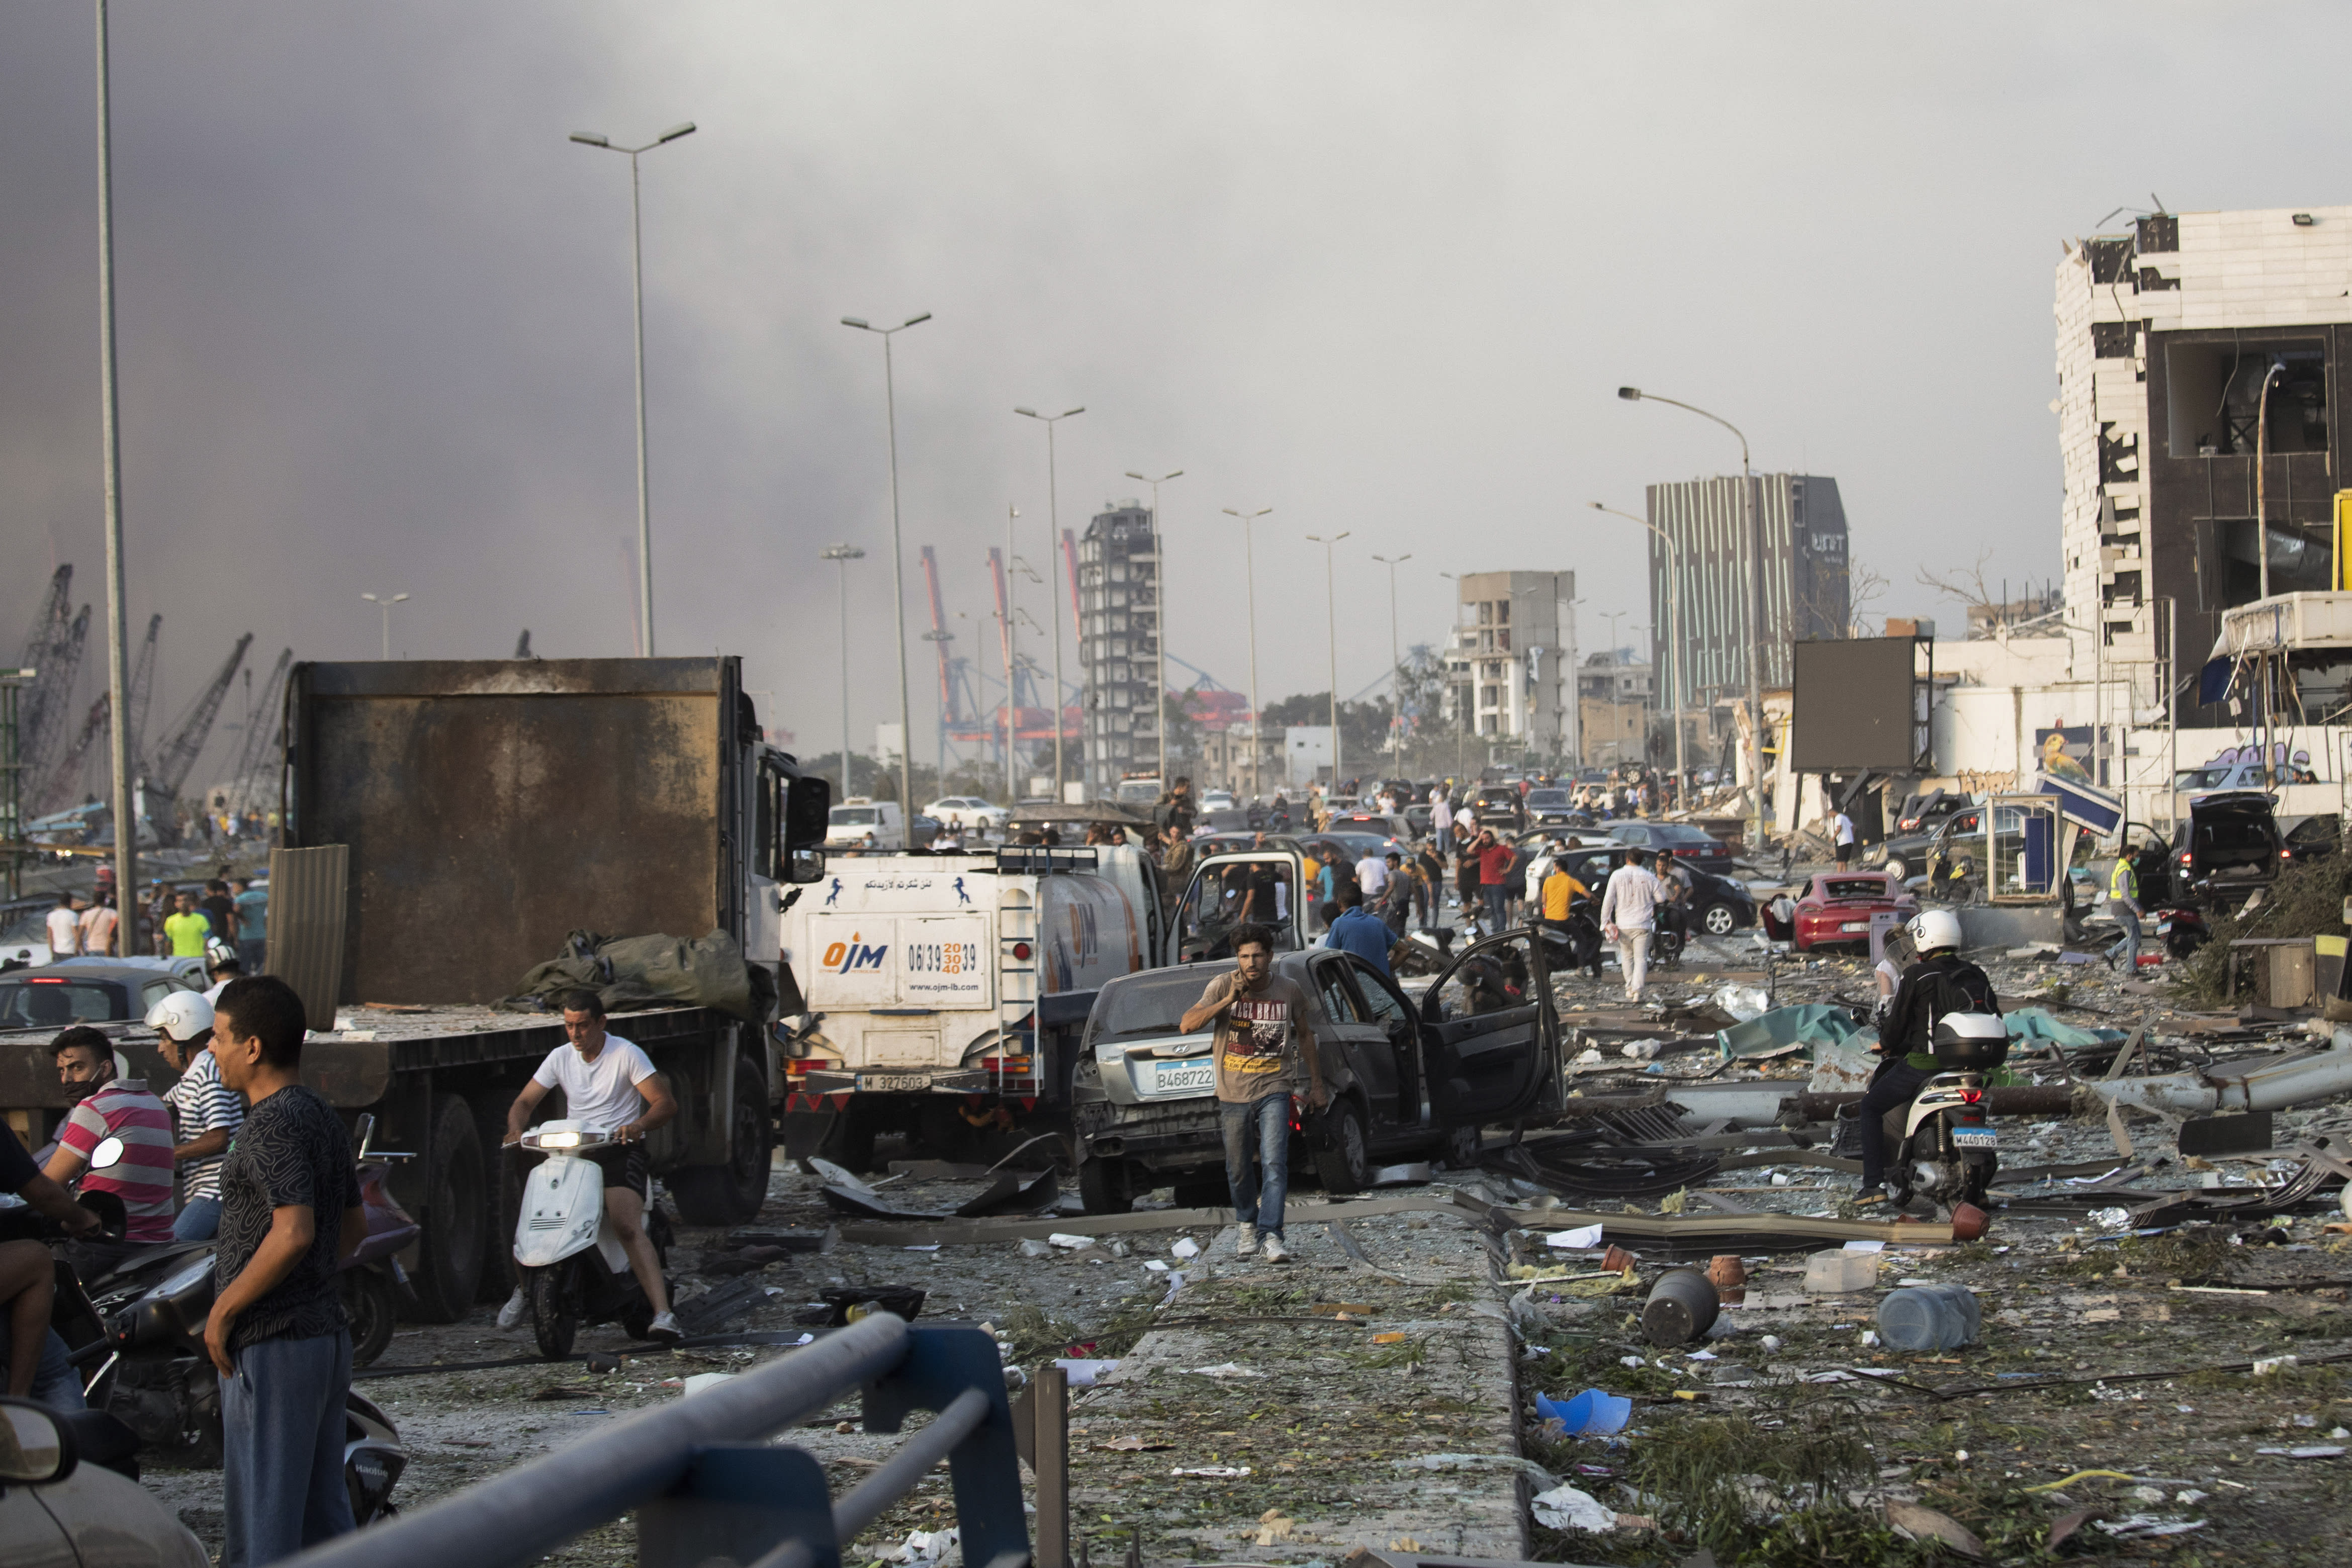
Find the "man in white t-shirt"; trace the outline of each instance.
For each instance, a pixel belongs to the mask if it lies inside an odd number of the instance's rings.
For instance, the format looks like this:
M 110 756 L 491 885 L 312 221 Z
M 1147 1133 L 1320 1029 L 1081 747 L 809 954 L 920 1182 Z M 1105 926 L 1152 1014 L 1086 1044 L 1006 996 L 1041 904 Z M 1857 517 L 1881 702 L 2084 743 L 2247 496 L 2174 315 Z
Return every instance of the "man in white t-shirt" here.
M 59 893 L 56 905 L 45 919 L 52 960 L 74 956 L 79 953 L 79 917 L 76 907 L 79 900 L 69 893 Z
M 1369 850 L 1354 867 L 1356 880 L 1368 905 L 1380 897 L 1388 886 L 1390 870 L 1381 853 Z
M 1842 871 L 1847 868 L 1853 853 L 1856 836 L 1855 827 L 1851 818 L 1843 809 L 1838 809 L 1832 821 L 1836 866 Z
M 655 1311 L 648 1337 L 674 1341 L 683 1335 L 671 1312 L 659 1260 L 643 1227 L 649 1169 L 643 1142 L 646 1134 L 673 1120 L 678 1108 L 645 1051 L 633 1041 L 607 1032 L 602 1001 L 595 992 L 579 988 L 562 997 L 562 1014 L 568 1044 L 550 1053 L 509 1108 L 505 1146 L 518 1145 L 537 1105 L 550 1089 L 562 1087 L 566 1098 L 566 1118 L 613 1138 L 613 1145 L 587 1153 L 604 1171 L 604 1205 L 639 1282 Z M 520 1286 L 499 1319 L 509 1327 L 521 1315 Z

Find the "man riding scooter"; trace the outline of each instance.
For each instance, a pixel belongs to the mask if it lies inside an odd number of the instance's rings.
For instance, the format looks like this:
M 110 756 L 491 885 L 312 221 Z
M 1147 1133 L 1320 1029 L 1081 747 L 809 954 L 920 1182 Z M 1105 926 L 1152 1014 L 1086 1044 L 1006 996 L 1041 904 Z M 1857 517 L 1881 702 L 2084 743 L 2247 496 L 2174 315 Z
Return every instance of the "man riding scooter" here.
M 1881 1061 L 1857 1111 L 1863 1171 L 1859 1197 L 1863 1202 L 1879 1201 L 1889 1194 L 1883 1122 L 1886 1113 L 1911 1102 L 1939 1069 L 1931 1040 L 1937 1018 L 1957 1010 L 2000 1015 L 1991 983 L 1982 969 L 1959 956 L 1963 932 L 1957 913 L 1929 908 L 1913 918 L 1906 926 L 1921 957 L 1905 971 L 1881 1030 Z
M 5 1364 L 5 1393 L 71 1411 L 84 1408 L 79 1380 L 67 1361 L 67 1346 L 49 1326 L 56 1270 L 48 1247 L 19 1233 L 17 1239 L 0 1241 L 0 1364 Z M 0 1123 L 0 1188 L 23 1199 L 34 1211 L 58 1223 L 70 1237 L 97 1234 L 102 1223 L 99 1216 L 79 1206 L 66 1189 L 44 1175 L 9 1127 Z
M 577 989 L 562 997 L 562 1017 L 569 1044 L 550 1053 L 509 1108 L 504 1147 L 519 1147 L 535 1108 L 550 1089 L 561 1087 L 566 1095 L 566 1117 L 583 1128 L 605 1132 L 614 1144 L 584 1153 L 604 1171 L 604 1207 L 638 1282 L 655 1311 L 646 1337 L 667 1341 L 684 1337 L 672 1313 L 658 1256 L 643 1226 L 650 1173 L 643 1138 L 675 1117 L 677 1108 L 646 1053 L 634 1042 L 607 1031 L 602 999 L 592 990 Z M 520 1285 L 499 1316 L 502 1327 L 512 1327 L 527 1307 Z

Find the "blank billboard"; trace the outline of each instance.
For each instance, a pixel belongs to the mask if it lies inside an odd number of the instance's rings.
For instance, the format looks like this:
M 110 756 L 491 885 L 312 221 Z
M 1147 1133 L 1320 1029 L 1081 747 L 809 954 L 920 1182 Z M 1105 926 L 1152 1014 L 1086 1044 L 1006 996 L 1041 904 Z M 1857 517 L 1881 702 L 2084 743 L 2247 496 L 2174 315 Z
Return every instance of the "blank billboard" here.
M 1906 637 L 1795 642 L 1790 766 L 1796 772 L 1911 772 L 1916 766 L 1915 640 Z

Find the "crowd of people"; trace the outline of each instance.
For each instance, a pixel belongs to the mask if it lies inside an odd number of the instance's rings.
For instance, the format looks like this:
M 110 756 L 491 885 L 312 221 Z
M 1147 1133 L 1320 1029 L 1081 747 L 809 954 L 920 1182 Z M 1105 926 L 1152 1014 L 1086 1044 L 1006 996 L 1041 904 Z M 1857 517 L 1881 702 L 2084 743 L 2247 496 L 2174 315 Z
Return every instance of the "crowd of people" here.
M 236 962 L 227 974 L 257 974 L 262 965 L 268 936 L 268 890 L 249 877 L 234 875 L 226 864 L 198 890 L 178 888 L 163 877 L 152 881 L 147 897 L 136 904 L 134 928 L 126 935 L 111 883 L 111 868 L 102 868 L 98 887 L 89 894 L 60 890 L 44 923 L 51 960 L 79 956 L 121 956 L 132 954 L 175 958 L 229 958 Z

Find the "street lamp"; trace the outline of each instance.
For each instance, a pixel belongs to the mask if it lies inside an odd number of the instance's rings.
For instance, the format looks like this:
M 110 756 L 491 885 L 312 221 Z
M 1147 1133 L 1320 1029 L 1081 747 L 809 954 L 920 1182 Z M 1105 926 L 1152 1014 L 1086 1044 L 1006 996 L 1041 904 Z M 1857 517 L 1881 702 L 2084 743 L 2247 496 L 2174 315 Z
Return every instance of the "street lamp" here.
M 1669 534 L 1642 517 L 1612 508 L 1594 500 L 1589 504 L 1592 509 L 1640 524 L 1658 538 L 1667 554 L 1670 579 L 1667 607 L 1669 612 L 1668 646 L 1671 661 L 1671 709 L 1675 733 L 1675 763 L 1678 803 L 1686 809 L 1690 800 L 1685 742 L 1684 687 L 1685 683 L 1686 651 L 1682 643 L 1680 605 L 1684 591 L 1683 547 Z
M 103 520 L 108 605 L 108 655 L 109 747 L 112 776 L 110 792 L 114 836 L 113 859 L 121 925 L 117 952 L 129 953 L 137 926 L 131 903 L 136 887 L 137 810 L 131 747 L 129 684 L 131 679 L 122 527 L 111 190 L 110 50 L 106 2 L 98 0 L 95 7 L 99 272 Z
M 1064 727 L 1061 646 L 1058 592 L 1049 593 L 1052 613 L 1054 656 L 1054 681 L 1051 709 L 1054 726 L 1055 799 L 1058 805 L 1065 798 Z M 1016 407 L 1013 412 L 1044 423 L 1048 433 L 1049 464 L 1049 553 L 1060 548 L 1057 499 L 1057 472 L 1055 464 L 1055 426 L 1062 420 L 1086 412 L 1083 404 L 1049 417 L 1026 407 Z
M 1756 511 L 1748 445 L 1743 432 L 1726 419 L 1685 402 L 1648 393 L 1635 387 L 1620 386 L 1617 396 L 1628 402 L 1653 401 L 1680 408 L 1723 426 L 1738 439 L 1742 454 L 1742 486 L 1750 612 L 1748 656 L 1748 702 L 1750 712 L 1748 748 L 1752 791 L 1752 822 L 1756 853 L 1764 846 L 1764 783 L 1761 738 L 1764 719 L 1761 697 L 1761 668 L 1763 642 L 1762 542 Z
M 1155 642 L 1157 674 L 1156 727 L 1159 742 L 1158 764 L 1160 792 L 1165 793 L 1171 789 L 1167 740 L 1168 719 L 1167 706 L 1166 639 L 1168 632 L 1168 563 L 1165 531 L 1160 513 L 1159 486 L 1182 476 L 1183 470 L 1176 470 L 1153 479 L 1135 471 L 1127 471 L 1126 476 L 1151 486 L 1152 511 L 1157 563 L 1155 569 Z
M 1413 558 L 1409 553 L 1393 558 L 1374 554 L 1370 559 L 1388 567 L 1391 580 L 1391 619 L 1392 694 L 1394 706 L 1391 738 L 1392 766 L 1402 774 L 1401 750 L 1403 729 L 1402 668 L 1398 632 L 1397 606 L 1396 567 Z
M 1255 519 L 1271 513 L 1271 507 L 1245 513 L 1234 507 L 1222 508 L 1223 513 L 1240 519 L 1244 532 L 1246 601 L 1250 678 L 1250 771 L 1252 798 L 1260 794 L 1259 760 L 1260 747 L 1257 658 L 1255 641 L 1253 530 L 1250 526 Z
M 1342 531 L 1328 538 L 1311 535 L 1304 536 L 1307 541 L 1325 545 L 1327 557 L 1327 630 L 1329 666 L 1329 712 L 1333 753 L 1332 790 L 1335 795 L 1339 791 L 1344 754 L 1338 708 L 1336 646 L 1336 601 L 1334 585 L 1334 558 L 1336 543 L 1350 536 L 1349 531 Z
M 847 607 L 846 597 L 846 564 L 851 560 L 863 559 L 866 553 L 862 549 L 845 543 L 826 547 L 820 554 L 820 559 L 835 562 L 839 568 L 840 632 L 842 669 L 842 741 L 841 757 L 842 782 L 841 798 L 845 800 L 851 794 L 849 675 Z M 911 844 L 912 825 L 910 819 L 905 825 Z
M 389 617 L 392 605 L 406 601 L 412 596 L 404 591 L 386 597 L 381 597 L 372 592 L 363 592 L 361 596 L 363 600 L 377 604 L 382 613 L 382 640 L 381 657 L 387 662 L 390 658 Z
M 573 132 L 569 140 L 585 146 L 624 153 L 629 158 L 632 186 L 632 249 L 638 496 L 638 549 L 640 619 L 643 629 L 642 656 L 651 657 L 656 654 L 651 565 L 643 318 L 641 219 L 639 154 L 695 132 L 696 125 L 687 120 L 662 132 L 653 141 L 637 147 L 618 146 L 601 133 Z
M 891 329 L 877 329 L 862 319 L 844 317 L 841 324 L 881 336 L 885 350 L 886 377 L 886 416 L 887 430 L 892 515 L 894 620 L 901 720 L 900 776 L 900 802 L 906 823 L 906 846 L 913 847 L 913 806 L 911 786 L 911 727 L 906 643 L 905 593 L 895 430 L 895 386 L 890 339 L 898 332 L 932 319 L 928 310 Z

